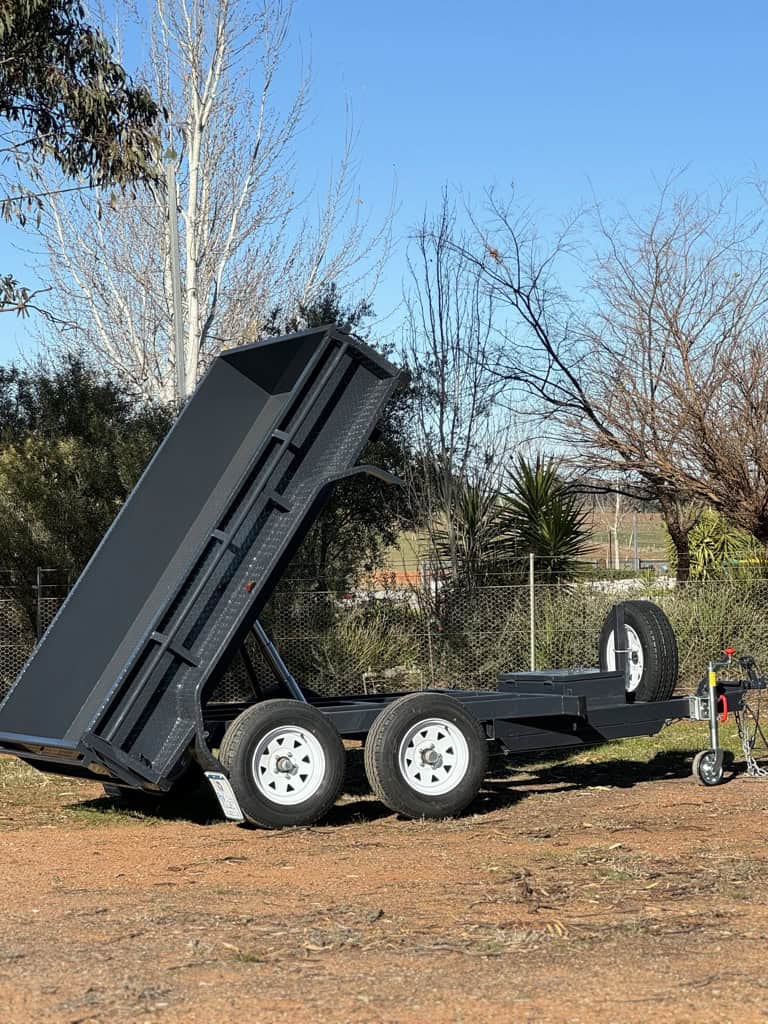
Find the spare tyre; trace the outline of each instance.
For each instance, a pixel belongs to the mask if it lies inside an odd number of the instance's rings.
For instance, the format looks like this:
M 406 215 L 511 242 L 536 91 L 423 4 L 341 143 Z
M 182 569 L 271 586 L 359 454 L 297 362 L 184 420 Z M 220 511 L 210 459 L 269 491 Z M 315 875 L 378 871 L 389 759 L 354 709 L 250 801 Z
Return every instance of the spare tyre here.
M 620 603 L 623 609 L 627 640 L 629 667 L 627 678 L 627 698 L 631 701 L 657 701 L 669 699 L 673 692 L 678 678 L 678 655 L 676 639 L 671 625 L 665 613 L 654 603 L 644 600 L 635 600 Z M 602 671 L 614 671 L 617 663 L 614 633 L 615 625 L 615 604 L 607 615 L 601 630 L 599 640 L 599 663 Z

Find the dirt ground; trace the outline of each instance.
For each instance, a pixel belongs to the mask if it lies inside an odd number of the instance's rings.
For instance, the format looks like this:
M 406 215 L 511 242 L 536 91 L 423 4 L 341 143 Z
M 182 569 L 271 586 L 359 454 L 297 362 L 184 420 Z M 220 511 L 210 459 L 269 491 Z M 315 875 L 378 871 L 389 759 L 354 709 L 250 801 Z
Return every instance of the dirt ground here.
M 3 900 L 0 946 L 0 1022 L 203 1024 L 226 1021 L 295 1022 L 587 1022 L 768 1021 L 766 850 L 768 782 L 737 777 L 717 789 L 700 789 L 687 774 L 698 737 L 686 732 L 680 748 L 638 761 L 616 746 L 598 764 L 575 760 L 513 770 L 500 765 L 467 816 L 451 822 L 414 822 L 398 819 L 362 791 L 345 797 L 324 825 L 278 833 L 260 832 L 209 819 L 216 811 L 203 797 L 193 810 L 173 808 L 144 817 L 115 809 L 93 785 L 46 779 L 8 761 L 0 781 L 0 890 Z

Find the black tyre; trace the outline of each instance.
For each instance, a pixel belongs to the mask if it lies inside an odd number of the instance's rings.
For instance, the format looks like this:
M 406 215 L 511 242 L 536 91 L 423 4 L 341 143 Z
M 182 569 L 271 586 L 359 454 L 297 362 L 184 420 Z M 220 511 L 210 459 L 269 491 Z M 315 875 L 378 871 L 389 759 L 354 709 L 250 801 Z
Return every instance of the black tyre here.
M 723 781 L 724 771 L 724 763 L 722 753 L 713 749 L 709 749 L 698 753 L 694 758 L 692 768 L 692 773 L 698 784 L 705 786 L 717 786 Z
M 488 762 L 488 742 L 482 725 L 453 697 L 435 693 L 416 693 L 399 698 L 381 712 L 372 726 L 365 745 L 365 770 L 374 793 L 390 809 L 409 817 L 445 818 L 459 814 L 476 796 L 484 778 Z
M 656 701 L 669 699 L 673 692 L 678 678 L 678 656 L 676 638 L 668 618 L 658 606 L 649 601 L 626 601 L 623 605 L 630 660 L 627 687 L 627 699 L 635 701 Z M 614 611 L 612 607 L 605 620 L 599 637 L 599 662 L 602 671 L 615 670 L 616 662 L 614 635 Z
M 235 719 L 225 733 L 219 753 L 219 760 L 227 774 L 245 817 L 251 823 L 268 829 L 309 824 L 325 815 L 339 796 L 344 780 L 345 752 L 339 733 L 330 721 L 314 707 L 294 700 L 275 699 L 260 703 L 248 709 Z

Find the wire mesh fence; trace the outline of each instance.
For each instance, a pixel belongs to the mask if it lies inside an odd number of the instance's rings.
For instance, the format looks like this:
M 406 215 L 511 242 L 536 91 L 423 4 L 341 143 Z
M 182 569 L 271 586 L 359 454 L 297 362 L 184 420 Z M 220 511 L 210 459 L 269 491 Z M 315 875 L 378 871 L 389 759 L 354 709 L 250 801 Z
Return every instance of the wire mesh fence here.
M 617 600 L 653 600 L 667 612 L 679 641 L 680 664 L 678 692 L 690 692 L 704 675 L 708 660 L 729 644 L 756 657 L 759 665 L 768 665 L 768 580 L 694 582 L 678 589 L 667 582 L 629 581 L 535 584 L 532 595 L 528 584 L 495 585 L 448 593 L 436 601 L 412 591 L 369 594 L 358 590 L 352 595 L 295 593 L 290 608 L 270 621 L 270 632 L 293 674 L 325 695 L 438 687 L 470 689 L 494 688 L 499 672 L 549 668 L 583 668 L 598 665 L 598 637 L 609 610 Z M 234 671 L 223 684 L 233 686 L 238 674 Z
M 13 596 L 5 596 L 0 599 L 0 696 L 6 691 L 21 670 L 35 644 L 36 635 L 31 623 Z
M 289 668 L 300 682 L 327 696 L 364 692 L 391 692 L 436 687 L 473 689 L 494 688 L 498 672 L 548 668 L 578 668 L 596 665 L 598 634 L 609 609 L 619 599 L 655 600 L 668 613 L 678 638 L 681 664 L 679 691 L 689 691 L 703 675 L 708 659 L 729 644 L 768 666 L 768 579 L 717 580 L 676 587 L 667 579 L 592 580 L 534 583 L 515 577 L 513 582 L 474 587 L 438 586 L 421 580 L 403 587 L 372 584 L 345 592 L 309 590 L 303 581 L 283 580 L 261 619 Z M 0 592 L 0 697 L 9 688 L 65 598 L 69 586 L 60 577 L 40 571 L 34 584 L 6 581 Z M 267 687 L 273 678 L 254 641 L 246 644 L 247 659 L 238 655 L 217 685 L 216 699 L 226 701 L 249 700 L 255 683 Z

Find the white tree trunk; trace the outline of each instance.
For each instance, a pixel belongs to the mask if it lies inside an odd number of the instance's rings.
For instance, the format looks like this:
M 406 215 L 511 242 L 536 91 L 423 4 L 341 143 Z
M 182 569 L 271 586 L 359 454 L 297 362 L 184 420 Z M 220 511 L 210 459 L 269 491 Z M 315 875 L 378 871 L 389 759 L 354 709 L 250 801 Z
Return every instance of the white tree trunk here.
M 622 496 L 617 492 L 614 497 L 614 515 L 612 527 L 613 539 L 614 565 L 614 569 L 618 570 L 621 566 L 620 558 L 619 537 L 619 529 L 622 517 Z
M 158 168 L 169 148 L 177 153 L 178 206 L 182 270 L 186 388 L 189 393 L 212 358 L 220 349 L 254 340 L 274 309 L 289 317 L 331 283 L 366 293 L 386 253 L 391 210 L 377 231 L 360 219 L 351 174 L 352 135 L 348 129 L 343 152 L 313 225 L 296 196 L 295 141 L 308 104 L 308 76 L 303 75 L 289 105 L 277 108 L 274 83 L 287 51 L 291 3 L 268 0 L 255 13 L 246 0 L 147 0 L 146 22 L 151 24 L 150 58 L 144 77 L 168 116 L 158 154 Z M 162 184 L 123 194 L 102 195 L 97 202 L 85 192 L 56 196 L 42 226 L 49 264 L 41 270 L 52 285 L 50 311 L 69 328 L 45 336 L 49 346 L 84 349 L 146 396 L 167 400 L 175 394 L 175 377 L 168 221 L 169 198 Z

